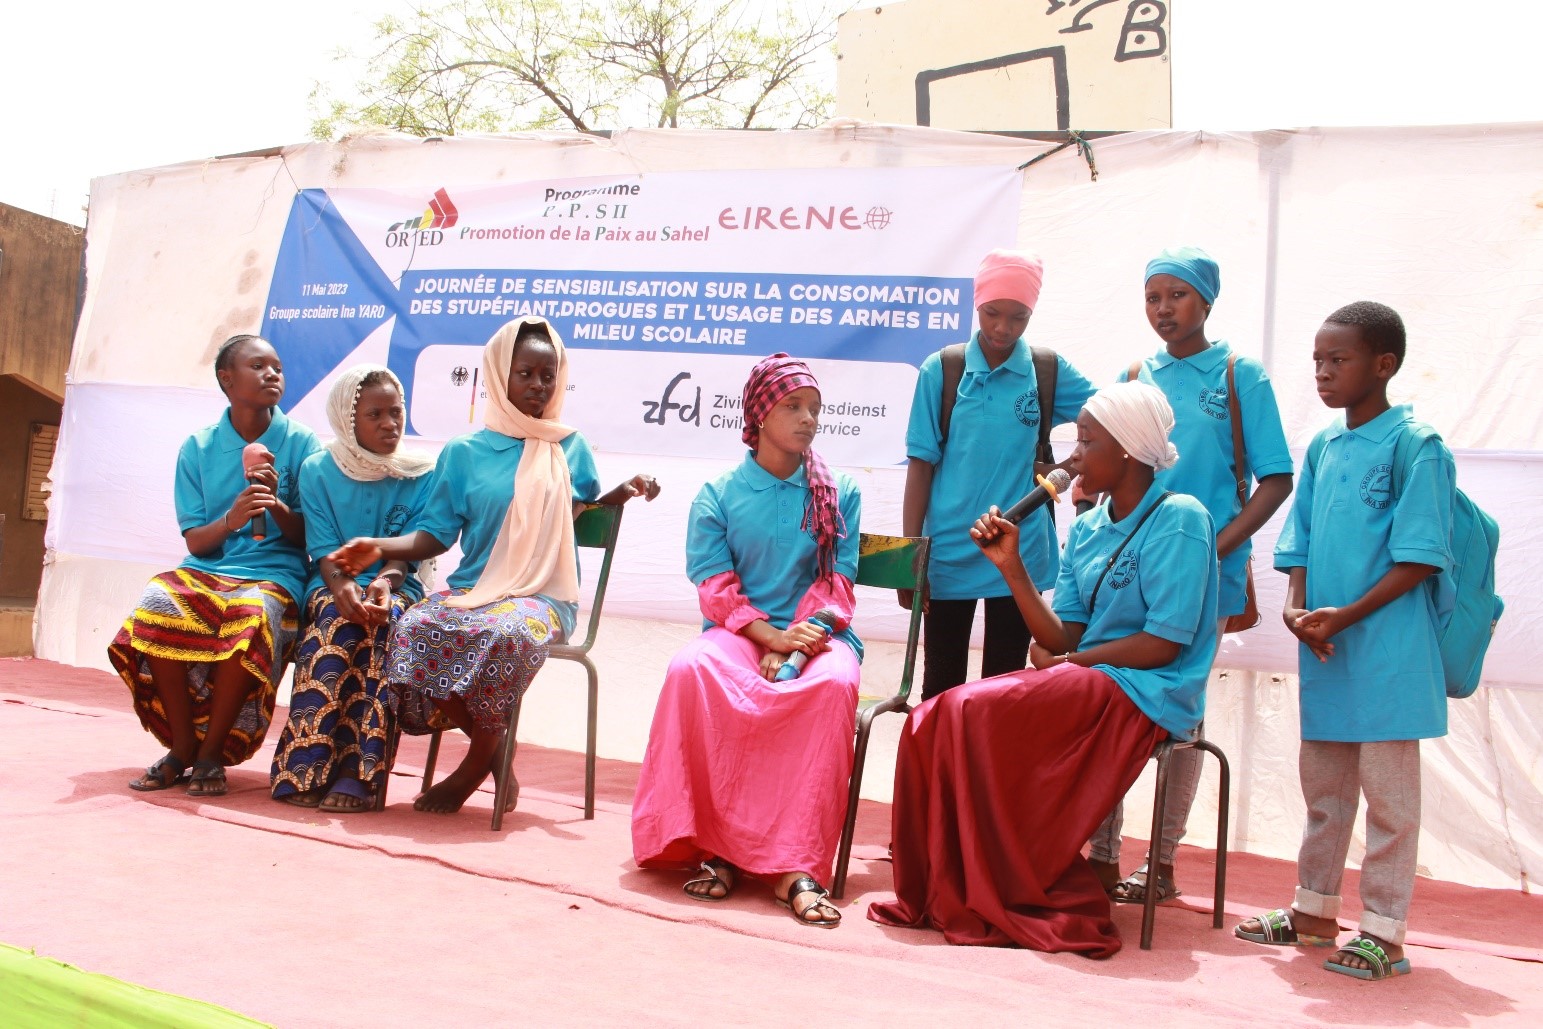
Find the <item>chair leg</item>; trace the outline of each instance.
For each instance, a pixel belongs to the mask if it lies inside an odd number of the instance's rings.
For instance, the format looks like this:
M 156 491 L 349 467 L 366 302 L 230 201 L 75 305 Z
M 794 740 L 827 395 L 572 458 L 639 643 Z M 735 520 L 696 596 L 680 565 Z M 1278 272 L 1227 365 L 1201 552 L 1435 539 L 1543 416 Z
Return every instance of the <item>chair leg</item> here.
M 1196 744 L 1197 748 L 1214 756 L 1218 762 L 1219 772 L 1218 815 L 1215 860 L 1216 865 L 1213 910 L 1213 927 L 1220 930 L 1223 926 L 1225 901 L 1230 803 L 1230 767 L 1227 759 L 1220 749 L 1208 742 L 1201 741 Z
M 841 836 L 831 893 L 839 901 L 844 895 L 851 849 L 855 832 L 855 824 L 859 802 L 862 777 L 875 709 L 870 708 L 859 715 L 853 766 L 849 782 L 848 805 Z
M 387 736 L 388 743 L 385 764 L 385 771 L 380 788 L 376 794 L 373 807 L 376 812 L 383 811 L 386 807 L 391 775 L 393 770 L 400 742 L 401 731 L 399 726 L 393 722 Z
M 516 734 L 523 698 L 517 698 L 511 708 L 503 742 L 498 751 L 495 776 L 494 809 L 492 820 L 491 831 L 500 831 L 504 813 L 513 782 L 512 765 L 517 745 Z
M 1166 811 L 1166 793 L 1169 771 L 1169 761 L 1172 751 L 1172 747 L 1165 747 L 1158 753 L 1151 835 L 1147 865 L 1147 878 L 1144 893 L 1142 926 L 1140 940 L 1141 949 L 1150 950 L 1155 920 L 1158 871 L 1161 856 L 1162 832 Z
M 584 818 L 591 821 L 594 817 L 596 781 L 598 689 L 598 673 L 596 668 L 586 655 L 582 659 L 588 678 L 588 703 L 586 749 Z

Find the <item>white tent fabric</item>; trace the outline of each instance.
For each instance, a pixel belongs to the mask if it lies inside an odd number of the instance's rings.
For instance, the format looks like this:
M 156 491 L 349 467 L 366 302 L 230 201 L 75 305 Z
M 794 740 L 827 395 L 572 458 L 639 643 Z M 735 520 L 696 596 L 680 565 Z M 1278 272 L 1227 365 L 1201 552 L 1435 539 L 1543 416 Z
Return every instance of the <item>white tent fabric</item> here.
M 1422 869 L 1447 880 L 1525 889 L 1543 868 L 1543 799 L 1534 770 L 1543 754 L 1543 667 L 1531 661 L 1543 621 L 1543 602 L 1523 585 L 1543 562 L 1543 356 L 1543 192 L 1543 125 L 1132 134 L 1096 141 L 1097 181 L 1072 149 L 1026 169 L 1017 240 L 1045 255 L 1047 275 L 1030 340 L 1054 347 L 1097 382 L 1157 348 L 1139 299 L 1144 262 L 1163 245 L 1195 242 L 1219 258 L 1223 287 L 1209 329 L 1268 365 L 1296 453 L 1330 417 L 1311 388 L 1310 341 L 1326 313 L 1353 299 L 1377 299 L 1398 308 L 1410 329 L 1410 354 L 1392 392 L 1437 426 L 1458 453 L 1460 484 L 1502 523 L 1499 590 L 1508 603 L 1477 696 L 1451 705 L 1452 735 L 1426 745 Z M 105 646 L 151 572 L 174 564 L 183 553 L 170 506 L 175 447 L 223 407 L 210 371 L 214 349 L 230 333 L 256 329 L 293 192 L 304 187 L 402 187 L 705 169 L 1017 165 L 1049 149 L 1042 143 L 915 128 L 839 123 L 814 131 L 772 133 L 627 131 L 608 139 L 553 135 L 416 140 L 382 135 L 117 175 L 95 181 L 88 232 L 86 298 L 69 378 L 35 638 L 39 657 L 105 668 Z M 1277 619 L 1284 579 L 1268 568 L 1279 516 L 1256 537 L 1263 626 L 1225 643 L 1211 693 L 1208 726 L 1233 759 L 1240 848 L 1293 856 L 1302 812 L 1296 784 L 1295 646 Z M 630 511 L 607 611 L 672 626 L 656 638 L 671 642 L 697 620 L 694 591 L 683 575 L 682 524 L 696 487 L 721 469 L 715 461 L 600 453 L 602 478 L 614 482 L 644 465 L 667 485 L 660 502 Z M 898 532 L 903 467 L 848 468 L 865 490 L 864 529 Z M 904 630 L 893 602 L 859 612 L 866 638 L 895 640 Z M 641 747 L 630 741 L 609 755 L 637 760 Z M 872 775 L 866 793 L 888 795 Z

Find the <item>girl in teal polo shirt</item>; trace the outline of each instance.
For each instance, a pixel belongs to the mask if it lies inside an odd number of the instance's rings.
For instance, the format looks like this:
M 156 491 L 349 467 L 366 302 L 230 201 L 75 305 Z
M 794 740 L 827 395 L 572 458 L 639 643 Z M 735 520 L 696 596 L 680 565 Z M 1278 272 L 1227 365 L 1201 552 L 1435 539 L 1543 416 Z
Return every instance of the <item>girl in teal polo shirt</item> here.
M 987 254 L 977 273 L 973 295 L 981 329 L 964 348 L 962 372 L 944 438 L 942 414 L 945 373 L 941 353 L 929 356 L 921 365 L 906 435 L 908 465 L 903 506 L 903 531 L 907 536 L 931 535 L 924 645 L 923 698 L 931 697 L 966 680 L 970 638 L 978 600 L 984 602 L 983 678 L 1024 668 L 1031 636 L 997 571 L 969 537 L 968 529 L 980 512 L 993 504 L 1007 507 L 1034 488 L 1036 475 L 1050 467 L 1034 467 L 1042 420 L 1058 425 L 1071 422 L 1094 391 L 1092 383 L 1057 354 L 1054 398 L 1044 396 L 1025 331 L 1040 294 L 1044 266 L 1038 255 L 1000 250 Z M 1022 558 L 1037 582 L 1054 582 L 1059 555 L 1050 510 L 1042 508 L 1025 518 L 1019 536 Z M 912 597 L 902 590 L 901 605 L 909 609 Z
M 1020 558 L 1016 528 L 993 507 L 976 522 L 971 534 L 998 569 L 1034 635 L 1030 669 L 958 686 L 920 705 L 906 722 L 897 759 L 893 834 L 895 902 L 872 905 L 869 917 L 886 924 L 937 927 L 951 944 L 1022 946 L 1105 958 L 1121 947 L 1104 887 L 1080 851 L 1090 832 L 1140 773 L 1158 741 L 1192 731 L 1203 716 L 1205 682 L 1216 644 L 1217 571 L 1211 518 L 1197 499 L 1165 491 L 1155 477 L 1180 456 L 1167 438 L 1174 418 L 1160 391 L 1144 383 L 1121 383 L 1098 391 L 1078 417 L 1078 444 L 1069 461 L 1089 491 L 1107 494 L 1103 504 L 1077 518 L 1070 531 L 1050 605 Z
M 290 658 L 298 626 L 297 598 L 303 595 L 308 569 L 298 483 L 301 465 L 320 445 L 311 430 L 288 419 L 277 407 L 285 389 L 282 365 L 272 346 L 256 335 L 234 335 L 221 346 L 215 360 L 216 378 L 230 405 L 218 422 L 189 436 L 179 451 L 174 490 L 175 510 L 190 555 L 179 568 L 155 576 L 108 649 L 109 660 L 129 688 L 140 723 L 170 750 L 128 785 L 139 791 L 163 790 L 187 781 L 189 795 L 209 797 L 227 793 L 225 766 L 243 762 L 260 747 L 272 716 L 278 683 Z M 243 452 L 251 445 L 261 445 L 251 468 L 244 467 Z
M 1165 347 L 1139 364 L 1138 378 L 1161 388 L 1175 415 L 1173 439 L 1182 457 L 1157 478 L 1165 488 L 1196 497 L 1213 517 L 1220 568 L 1219 620 L 1243 613 L 1252 537 L 1291 493 L 1293 465 L 1271 383 L 1260 361 L 1235 353 L 1226 341 L 1208 341 L 1205 323 L 1220 290 L 1219 266 L 1203 249 L 1187 246 L 1164 250 L 1147 265 L 1144 286 L 1147 318 Z M 1187 748 L 1174 751 L 1170 760 L 1165 817 L 1159 841 L 1155 881 L 1149 873 L 1151 858 L 1122 881 L 1119 866 L 1124 806 L 1118 805 L 1089 841 L 1092 862 L 1116 902 L 1142 903 L 1149 881 L 1161 900 L 1177 895 L 1173 867 L 1201 775 L 1201 751 Z M 1234 470 L 1235 452 L 1231 412 L 1234 406 L 1240 413 L 1246 468 Z M 1239 501 L 1238 480 L 1257 479 L 1257 487 L 1243 504 Z M 1229 365 L 1238 396 L 1234 405 L 1229 398 Z
M 618 504 L 640 495 L 652 501 L 660 488 L 650 476 L 637 475 L 602 497 L 592 451 L 583 436 L 558 420 L 567 389 L 568 365 L 562 340 L 545 319 L 529 317 L 506 324 L 484 349 L 485 429 L 450 441 L 440 455 L 413 531 L 405 536 L 355 538 L 328 557 L 349 576 L 358 575 L 379 560 L 420 561 L 442 554 L 459 539 L 463 557 L 444 590 L 410 609 L 396 622 L 385 675 L 400 694 L 399 722 L 404 732 L 422 735 L 448 724 L 467 732 L 471 744 L 458 769 L 414 800 L 415 809 L 438 813 L 457 812 L 488 776 L 512 773 L 496 767 L 510 711 L 544 663 L 551 646 L 571 636 L 577 613 L 578 573 L 572 520 L 586 501 Z
M 403 392 L 397 376 L 382 366 L 360 365 L 344 371 L 330 390 L 327 411 L 335 439 L 301 466 L 300 492 L 305 501 L 307 548 L 316 565 L 308 586 L 303 635 L 298 648 L 289 718 L 275 752 L 270 776 L 273 798 L 330 812 L 366 811 L 388 773 L 390 732 L 396 704 L 382 676 L 392 623 L 424 594 L 414 566 L 402 561 L 379 562 L 353 577 L 341 572 L 326 556 L 356 536 L 398 536 L 407 530 L 435 463 L 431 455 L 398 447 L 405 423 Z

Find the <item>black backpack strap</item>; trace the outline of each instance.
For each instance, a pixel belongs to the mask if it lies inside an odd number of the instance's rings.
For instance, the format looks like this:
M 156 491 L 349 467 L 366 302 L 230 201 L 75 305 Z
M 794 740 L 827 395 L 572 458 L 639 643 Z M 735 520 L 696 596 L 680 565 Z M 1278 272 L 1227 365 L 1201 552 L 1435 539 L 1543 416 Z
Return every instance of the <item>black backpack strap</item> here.
M 1030 348 L 1032 363 L 1036 375 L 1040 412 L 1039 437 L 1036 452 L 1036 461 L 1048 464 L 1055 463 L 1050 440 L 1054 412 L 1058 370 L 1058 361 L 1056 353 L 1048 348 L 1034 346 Z
M 946 444 L 948 438 L 952 413 L 965 366 L 965 343 L 946 345 L 940 352 L 942 371 L 942 385 L 939 423 L 940 429 L 940 443 Z
M 1144 514 L 1108 560 L 1095 585 L 1088 604 L 1088 616 L 1091 622 L 1094 613 L 1097 595 L 1105 578 L 1131 540 L 1138 534 L 1145 523 L 1158 508 L 1170 497 L 1174 495 L 1172 491 L 1165 491 Z

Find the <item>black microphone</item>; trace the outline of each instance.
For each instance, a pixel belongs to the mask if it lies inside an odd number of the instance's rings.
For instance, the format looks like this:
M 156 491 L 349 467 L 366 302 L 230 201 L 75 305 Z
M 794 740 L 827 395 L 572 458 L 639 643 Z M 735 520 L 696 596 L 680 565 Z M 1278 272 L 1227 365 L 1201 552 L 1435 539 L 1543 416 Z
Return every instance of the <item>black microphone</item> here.
M 1039 485 L 1001 514 L 1002 518 L 1017 525 L 1031 513 L 1048 503 L 1058 501 L 1061 493 L 1071 486 L 1071 475 L 1063 468 L 1055 468 L 1046 476 L 1036 476 Z
M 776 681 L 786 681 L 798 678 L 810 656 L 802 651 L 795 651 L 787 657 L 780 667 L 775 677 Z M 841 617 L 833 610 L 826 608 L 809 615 L 808 621 L 824 629 L 827 638 L 833 633 Z

